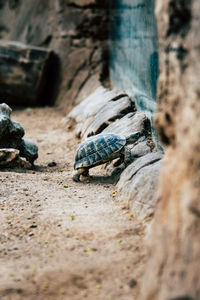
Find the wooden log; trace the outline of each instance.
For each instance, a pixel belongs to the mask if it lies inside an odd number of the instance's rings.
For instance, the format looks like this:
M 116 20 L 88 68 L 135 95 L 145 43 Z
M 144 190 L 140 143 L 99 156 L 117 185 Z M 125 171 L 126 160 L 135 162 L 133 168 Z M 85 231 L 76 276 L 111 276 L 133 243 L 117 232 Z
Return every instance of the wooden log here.
M 44 48 L 27 45 L 18 42 L 4 41 L 0 41 L 0 98 L 5 102 L 9 104 L 16 105 L 35 105 L 39 103 L 43 100 L 45 94 L 44 91 L 47 86 L 47 82 L 49 77 L 50 66 L 52 61 L 53 53 L 49 50 Z M 48 93 L 46 90 L 46 96 Z

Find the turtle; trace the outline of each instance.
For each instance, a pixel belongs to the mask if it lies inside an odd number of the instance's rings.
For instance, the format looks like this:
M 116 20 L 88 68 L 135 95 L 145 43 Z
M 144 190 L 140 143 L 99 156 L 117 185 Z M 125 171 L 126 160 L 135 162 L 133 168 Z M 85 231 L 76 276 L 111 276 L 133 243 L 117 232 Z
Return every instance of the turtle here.
M 75 159 L 74 165 L 73 180 L 77 182 L 80 181 L 80 176 L 82 175 L 88 178 L 89 174 L 89 169 L 113 160 L 114 159 L 119 158 L 126 164 L 131 161 L 131 155 L 130 150 L 126 146 L 135 142 L 141 137 L 142 133 L 138 131 L 131 134 L 127 137 L 115 134 L 109 133 L 98 134 L 94 136 L 90 137 L 81 143 L 76 150 Z

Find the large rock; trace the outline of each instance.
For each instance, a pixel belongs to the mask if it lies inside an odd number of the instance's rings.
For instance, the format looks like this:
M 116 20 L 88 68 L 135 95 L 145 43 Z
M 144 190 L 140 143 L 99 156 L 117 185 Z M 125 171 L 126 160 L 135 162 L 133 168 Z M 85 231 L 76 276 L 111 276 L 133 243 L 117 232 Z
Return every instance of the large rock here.
M 145 219 L 154 215 L 156 202 L 158 198 L 158 188 L 160 169 L 161 163 L 159 160 L 141 168 L 130 178 L 124 178 L 123 173 L 122 172 L 122 177 L 119 182 L 120 186 L 124 181 L 124 186 L 119 196 L 120 203 L 122 203 L 129 208 L 130 212 L 135 216 L 136 216 L 140 219 Z
M 8 104 L 21 105 L 26 105 L 28 106 L 37 104 L 44 101 L 45 94 L 50 97 L 48 86 L 48 81 L 50 69 L 49 68 L 51 62 L 52 52 L 44 48 L 39 47 L 35 47 L 16 42 L 0 41 L 0 97 L 5 100 Z
M 3 148 L 13 148 L 17 149 L 19 148 L 21 144 L 21 140 L 25 133 L 23 127 L 17 122 L 11 120 L 10 117 L 11 111 L 12 111 L 9 106 L 4 103 L 0 105 L 0 147 Z
M 151 134 L 151 126 L 150 122 L 148 118 L 144 112 L 130 112 L 121 118 L 116 120 L 103 130 L 103 133 L 111 133 L 120 134 L 126 136 L 128 136 L 131 132 L 140 131 L 144 132 L 145 131 L 147 136 Z
M 1 148 L 0 164 L 3 166 L 12 166 L 11 162 L 16 161 L 15 157 L 18 158 L 18 154 L 32 164 L 34 163 L 38 156 L 38 147 L 33 141 L 24 139 L 22 138 L 25 133 L 23 128 L 18 122 L 12 121 L 10 117 L 12 110 L 7 104 L 3 103 L 0 106 L 0 150 Z M 24 163 L 21 164 L 22 160 L 21 161 L 20 156 L 18 160 L 20 166 L 28 164 Z
M 92 135 L 95 135 L 102 132 L 104 128 L 106 128 L 110 124 L 116 120 L 121 118 L 128 113 L 136 110 L 135 106 L 131 101 L 128 96 L 121 96 L 123 97 L 117 99 L 111 100 L 102 107 L 94 117 L 93 120 L 86 130 L 82 129 L 82 134 L 83 138 L 86 138 Z
M 200 94 L 199 90 L 200 58 L 199 36 L 200 20 L 200 0 L 185 1 L 157 0 L 156 11 L 158 23 L 158 30 L 160 47 L 160 74 L 158 86 L 158 105 L 156 119 L 156 125 L 160 138 L 165 146 L 166 152 L 162 167 L 159 191 L 159 200 L 156 210 L 155 219 L 147 239 L 149 247 L 149 254 L 147 260 L 146 272 L 141 289 L 140 299 L 144 300 L 157 299 L 162 300 L 183 299 L 200 300 L 200 245 L 199 241 L 200 233 L 200 135 Z
M 164 155 L 160 152 L 153 152 L 145 155 L 137 159 L 124 170 L 121 175 L 119 181 L 117 185 L 119 192 L 118 200 L 129 208 L 133 214 L 138 216 L 138 218 L 144 219 L 154 214 L 156 200 L 157 200 L 158 183 L 160 167 L 160 161 Z
M 77 123 L 76 135 L 79 137 L 83 135 L 87 129 L 92 123 L 95 117 L 100 110 L 110 101 L 114 101 L 125 96 L 124 92 L 119 92 L 111 90 L 107 90 L 107 89 L 101 86 L 93 93 L 86 98 L 69 113 L 68 118 L 71 119 L 75 120 Z

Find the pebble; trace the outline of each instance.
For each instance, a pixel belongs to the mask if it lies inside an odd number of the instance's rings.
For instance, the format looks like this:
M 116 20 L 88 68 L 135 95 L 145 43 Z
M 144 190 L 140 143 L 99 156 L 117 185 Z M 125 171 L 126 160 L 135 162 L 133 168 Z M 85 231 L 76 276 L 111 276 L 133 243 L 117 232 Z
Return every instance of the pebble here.
M 55 167 L 57 165 L 56 162 L 53 161 L 47 164 L 49 165 L 47 166 L 51 167 Z
M 36 224 L 32 224 L 29 228 L 37 228 L 37 225 Z

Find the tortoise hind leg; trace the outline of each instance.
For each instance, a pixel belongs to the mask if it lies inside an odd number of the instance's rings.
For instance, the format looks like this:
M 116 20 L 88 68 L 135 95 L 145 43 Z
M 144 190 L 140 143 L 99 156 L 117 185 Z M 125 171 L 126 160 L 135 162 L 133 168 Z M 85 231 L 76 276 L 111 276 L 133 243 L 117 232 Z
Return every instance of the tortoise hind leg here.
M 85 177 L 88 177 L 89 176 L 89 172 L 88 168 L 80 168 L 76 170 L 75 170 L 72 175 L 72 179 L 76 182 L 79 182 L 80 181 L 80 177 L 81 175 Z

